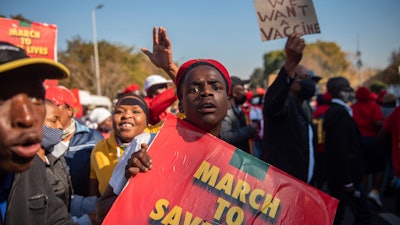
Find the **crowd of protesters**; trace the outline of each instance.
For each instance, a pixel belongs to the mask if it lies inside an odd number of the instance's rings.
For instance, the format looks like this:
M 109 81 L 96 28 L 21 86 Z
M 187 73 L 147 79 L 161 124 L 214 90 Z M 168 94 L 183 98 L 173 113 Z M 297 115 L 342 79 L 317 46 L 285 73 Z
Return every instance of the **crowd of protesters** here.
M 383 90 L 375 95 L 365 86 L 351 88 L 348 80 L 341 76 L 327 79 L 327 93 L 317 93 L 317 86 L 323 75 L 317 77 L 309 68 L 299 64 L 306 44 L 299 33 L 289 36 L 285 47 L 286 59 L 275 80 L 266 90 L 259 85 L 255 90 L 248 89 L 250 81 L 229 74 L 227 69 L 217 61 L 200 59 L 186 62 L 179 69 L 173 61 L 171 43 L 164 28 L 153 28 L 153 51 L 143 48 L 142 50 L 156 66 L 168 73 L 168 79 L 160 75 L 148 75 L 142 92 L 136 83 L 122 88 L 122 92 L 112 109 L 94 108 L 84 116 L 85 121 L 75 117 L 77 99 L 70 90 L 61 86 L 46 87 L 46 94 L 40 97 L 46 100 L 47 113 L 42 120 L 43 138 L 38 156 L 42 159 L 36 162 L 43 162 L 43 170 L 51 184 L 48 188 L 53 188 L 55 194 L 46 194 L 51 197 L 49 207 L 59 207 L 48 211 L 63 214 L 61 219 L 49 214 L 48 222 L 58 219 L 81 224 L 100 224 L 113 202 L 118 196 L 129 177 L 141 172 L 146 172 L 151 165 L 146 152 L 139 143 L 145 143 L 145 149 L 160 129 L 167 114 L 174 114 L 238 148 L 286 172 L 292 176 L 333 196 L 340 200 L 334 224 L 340 224 L 343 219 L 346 206 L 350 207 L 357 221 L 363 224 L 370 224 L 372 208 L 384 206 L 380 196 L 388 189 L 400 190 L 400 158 L 399 153 L 400 109 L 397 105 L 398 97 Z M 11 207 L 14 200 L 5 200 L 15 196 L 10 194 L 11 185 L 10 180 L 17 177 L 16 173 L 29 173 L 28 165 L 21 169 L 9 170 L 1 164 L 2 171 L 0 179 L 2 188 L 0 201 L 2 221 L 19 221 L 15 216 L 17 210 Z M 216 120 L 208 125 L 191 107 L 193 102 L 189 94 L 220 96 L 218 104 L 223 106 Z M 3 43 L 1 52 L 23 51 L 14 46 Z M 188 73 L 198 87 L 188 90 Z M 0 58 L 0 67 L 11 60 Z M 58 68 L 59 78 L 68 73 Z M 4 76 L 17 76 L 7 71 L 0 73 Z M 14 97 L 2 92 L 4 99 Z M 139 168 L 132 174 L 128 167 Z M 18 65 L 11 69 L 18 73 Z M 313 100 L 317 102 L 316 106 L 309 104 Z M 214 73 L 222 75 L 213 78 Z M 222 95 L 218 89 L 225 90 Z

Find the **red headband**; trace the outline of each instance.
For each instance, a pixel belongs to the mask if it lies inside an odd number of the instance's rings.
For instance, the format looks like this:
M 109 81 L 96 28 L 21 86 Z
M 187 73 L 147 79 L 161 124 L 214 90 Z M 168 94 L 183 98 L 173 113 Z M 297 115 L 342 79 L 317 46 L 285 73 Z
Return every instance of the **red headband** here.
M 177 89 L 178 97 L 179 97 L 181 83 L 183 80 L 184 76 L 192 69 L 200 65 L 208 65 L 213 67 L 218 70 L 226 82 L 227 90 L 228 95 L 230 93 L 231 85 L 231 79 L 229 73 L 225 67 L 219 62 L 215 60 L 209 59 L 193 59 L 188 61 L 181 65 L 179 69 L 175 80 L 175 84 Z

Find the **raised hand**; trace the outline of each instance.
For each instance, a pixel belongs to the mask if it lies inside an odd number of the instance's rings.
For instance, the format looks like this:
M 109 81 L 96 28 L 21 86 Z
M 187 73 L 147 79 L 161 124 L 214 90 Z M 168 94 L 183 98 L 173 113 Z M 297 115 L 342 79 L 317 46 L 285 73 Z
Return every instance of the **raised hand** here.
M 293 34 L 289 35 L 285 46 L 286 61 L 284 66 L 286 70 L 291 77 L 294 77 L 296 68 L 302 58 L 304 47 L 305 49 L 305 42 L 303 38 L 301 38 L 302 34 L 300 33 L 291 33 Z
M 172 55 L 172 48 L 170 40 L 168 36 L 165 28 L 161 27 L 153 27 L 153 52 L 151 52 L 146 48 L 141 48 L 141 50 L 144 54 L 148 56 L 152 63 L 156 66 L 163 69 L 170 77 L 174 82 L 178 69 L 173 60 Z

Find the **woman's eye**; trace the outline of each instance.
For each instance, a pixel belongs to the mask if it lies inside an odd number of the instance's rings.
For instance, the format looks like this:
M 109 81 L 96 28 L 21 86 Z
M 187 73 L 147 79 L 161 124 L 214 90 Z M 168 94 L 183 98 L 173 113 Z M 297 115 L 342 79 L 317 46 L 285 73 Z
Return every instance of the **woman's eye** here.
M 118 114 L 122 114 L 124 112 L 121 110 L 115 110 L 115 112 L 113 113 Z

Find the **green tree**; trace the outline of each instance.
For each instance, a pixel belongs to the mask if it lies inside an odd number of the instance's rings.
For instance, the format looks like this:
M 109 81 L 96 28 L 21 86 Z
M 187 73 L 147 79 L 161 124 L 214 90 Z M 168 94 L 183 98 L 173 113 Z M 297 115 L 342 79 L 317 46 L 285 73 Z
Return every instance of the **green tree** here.
M 264 70 L 261 68 L 256 68 L 253 72 L 253 73 L 250 77 L 251 82 L 250 85 L 250 89 L 254 89 L 253 90 L 259 87 L 265 88 L 266 86 L 264 76 Z
M 268 79 L 271 74 L 276 73 L 276 72 L 283 64 L 285 60 L 285 54 L 283 50 L 275 50 L 277 51 L 272 51 L 265 54 L 264 55 L 263 57 L 264 61 L 264 71 L 263 78 L 266 82 L 266 86 L 268 87 Z
M 32 21 L 26 18 L 21 14 L 14 15 L 10 15 L 9 17 L 4 16 L 0 14 L 0 17 L 9 18 L 11 19 L 23 21 L 31 23 Z
M 307 45 L 303 53 L 303 57 L 300 63 L 304 65 L 326 80 L 331 77 L 339 75 L 347 76 L 352 73 L 347 72 L 350 66 L 350 64 L 346 57 L 346 53 L 342 51 L 338 45 L 334 42 L 330 42 L 316 41 L 318 42 L 307 44 Z M 263 58 L 264 60 L 264 70 L 263 79 L 268 83 L 269 75 L 276 74 L 283 64 L 285 60 L 285 54 L 284 50 L 276 50 L 264 54 Z M 260 81 L 258 77 L 252 74 L 252 83 L 260 84 Z
M 346 53 L 342 51 L 338 45 L 334 42 L 330 42 L 316 41 L 318 42 L 307 44 L 307 45 L 304 51 L 303 59 L 302 59 L 301 63 L 312 70 L 317 74 L 323 77 L 328 78 L 339 75 L 346 75 L 346 72 L 349 68 L 350 64 L 346 56 Z
M 390 65 L 385 69 L 379 72 L 373 77 L 370 80 L 370 82 L 374 82 L 375 80 L 379 80 L 387 84 L 399 84 L 400 82 L 400 49 L 397 51 L 393 51 L 390 60 Z
M 113 99 L 130 84 L 135 83 L 143 86 L 144 81 L 147 76 L 154 73 L 165 75 L 163 71 L 152 64 L 145 55 L 140 52 L 135 51 L 135 47 L 116 44 L 112 44 L 106 41 L 100 41 L 98 44 L 100 68 L 100 76 L 102 95 L 106 96 Z M 67 42 L 67 50 L 59 52 L 59 60 L 69 68 L 71 72 L 71 78 L 60 81 L 60 84 L 70 88 L 76 88 L 88 91 L 95 95 L 97 89 L 96 84 L 96 79 L 94 65 L 94 52 L 92 42 L 87 42 L 83 40 L 78 36 Z

